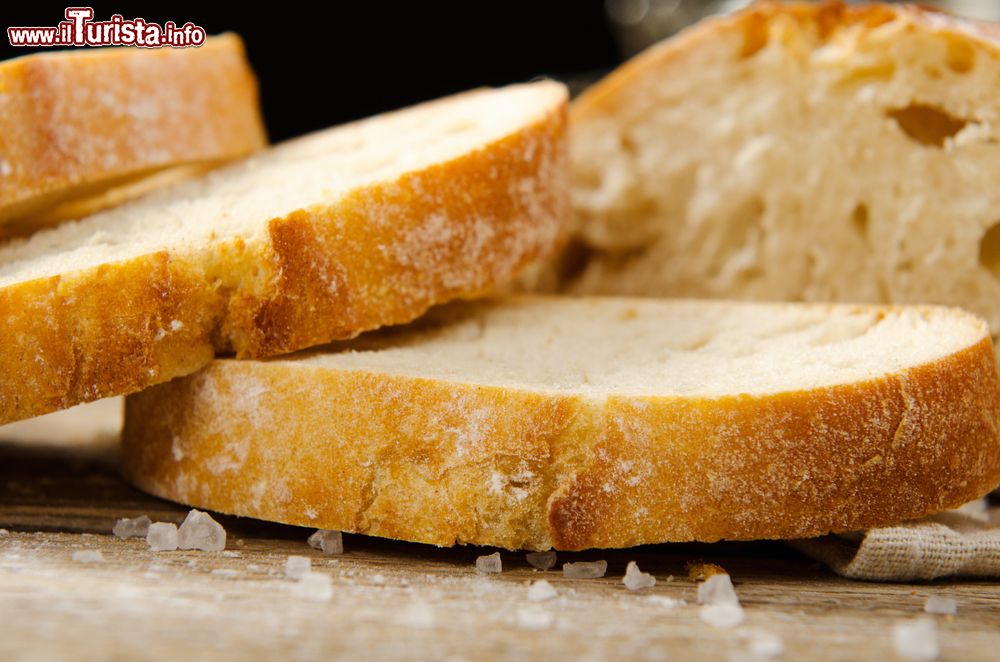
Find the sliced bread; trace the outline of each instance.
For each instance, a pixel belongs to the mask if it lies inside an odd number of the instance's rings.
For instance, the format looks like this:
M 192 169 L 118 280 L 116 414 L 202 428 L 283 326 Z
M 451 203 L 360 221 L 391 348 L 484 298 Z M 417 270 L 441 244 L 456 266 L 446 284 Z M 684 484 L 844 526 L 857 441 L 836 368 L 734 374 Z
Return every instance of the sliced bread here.
M 219 360 L 197 373 L 127 398 L 123 461 L 125 474 L 139 487 L 159 496 L 203 508 L 282 522 L 443 545 L 468 543 L 527 549 L 617 547 L 672 541 L 805 537 L 890 524 L 962 504 L 1000 484 L 1000 388 L 987 324 L 959 309 L 531 297 L 499 303 L 454 304 L 402 330 L 386 330 L 313 352 L 262 361 Z
M 92 195 L 171 166 L 218 162 L 244 156 L 265 146 L 266 138 L 258 103 L 257 84 L 238 35 L 228 34 L 207 39 L 201 47 L 186 49 L 156 49 L 126 48 L 83 49 L 31 55 L 0 62 L 0 234 L 28 231 L 38 224 L 31 217 L 41 214 L 47 221 L 64 215 L 52 210 L 62 202 Z
M 1000 331 L 1000 56 L 998 26 L 977 25 L 914 6 L 760 2 L 737 14 L 708 21 L 640 55 L 581 96 L 571 109 L 574 204 L 579 225 L 576 245 L 563 257 L 563 287 L 576 292 L 783 300 L 936 303 L 962 306 L 987 319 L 994 332 Z
M 220 352 L 235 352 L 240 358 L 268 356 L 353 336 L 368 329 L 412 320 L 433 304 L 482 293 L 516 275 L 521 267 L 554 251 L 569 225 L 568 170 L 565 137 L 566 90 L 558 83 L 540 82 L 494 90 L 475 91 L 307 136 L 232 165 L 155 192 L 137 200 L 0 248 L 0 422 L 16 420 L 115 394 L 123 394 L 197 370 Z

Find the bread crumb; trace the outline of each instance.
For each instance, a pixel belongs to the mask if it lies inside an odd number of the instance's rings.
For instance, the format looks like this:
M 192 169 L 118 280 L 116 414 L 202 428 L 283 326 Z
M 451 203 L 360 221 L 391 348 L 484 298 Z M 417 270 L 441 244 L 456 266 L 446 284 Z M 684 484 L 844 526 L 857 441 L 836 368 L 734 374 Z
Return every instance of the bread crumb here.
M 495 553 L 478 557 L 475 563 L 476 571 L 481 574 L 497 574 L 502 572 L 502 563 L 499 551 Z
M 607 560 L 599 560 L 594 562 L 575 562 L 565 563 L 562 568 L 564 577 L 571 579 L 595 579 L 604 577 L 607 570 Z
M 531 566 L 539 570 L 546 571 L 550 570 L 555 566 L 557 559 L 557 554 L 555 550 L 541 552 L 532 552 L 526 554 L 526 560 Z
M 957 603 L 954 599 L 942 597 L 937 595 L 931 595 L 926 600 L 924 606 L 924 611 L 931 614 L 952 615 L 957 614 Z
M 528 600 L 535 602 L 540 602 L 554 599 L 558 594 L 555 588 L 545 579 L 536 581 L 529 587 L 528 594 Z
M 178 548 L 185 550 L 220 551 L 225 548 L 226 540 L 226 533 L 223 527 L 209 515 L 204 512 L 192 509 L 188 514 L 178 530 Z
M 178 549 L 178 530 L 175 524 L 167 522 L 156 522 L 149 526 L 146 538 L 149 547 L 153 552 L 168 551 L 173 551 Z
M 152 520 L 145 514 L 135 518 L 124 518 L 117 520 L 113 527 L 112 531 L 113 535 L 121 539 L 140 538 L 146 537 Z
M 622 580 L 628 590 L 633 591 L 654 587 L 656 583 L 656 579 L 650 574 L 641 571 L 636 562 L 630 561 L 627 565 L 626 572 Z
M 325 554 L 332 555 L 338 555 L 343 553 L 343 547 L 342 532 L 330 530 L 317 529 L 307 540 L 310 547 L 321 551 Z
M 728 575 L 728 571 L 716 564 L 698 561 L 696 562 L 690 562 L 686 564 L 689 580 L 699 582 L 704 581 L 712 576 L 721 574 Z
M 284 572 L 285 576 L 294 580 L 301 580 L 311 573 L 311 560 L 306 557 L 294 555 L 287 556 Z
M 105 560 L 101 551 L 97 550 L 78 550 L 73 552 L 72 556 L 72 560 L 76 562 L 87 563 L 103 563 Z
M 900 657 L 913 662 L 931 662 L 939 657 L 940 651 L 935 620 L 929 617 L 921 617 L 913 620 L 896 623 L 893 627 L 892 632 L 893 648 Z

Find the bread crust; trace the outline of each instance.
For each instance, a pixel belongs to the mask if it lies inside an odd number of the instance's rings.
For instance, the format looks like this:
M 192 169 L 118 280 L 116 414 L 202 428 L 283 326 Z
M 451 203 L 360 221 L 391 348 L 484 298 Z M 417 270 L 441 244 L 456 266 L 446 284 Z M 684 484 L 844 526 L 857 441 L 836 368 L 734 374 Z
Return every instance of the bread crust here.
M 534 550 L 608 548 L 665 542 L 801 538 L 888 525 L 959 505 L 988 492 L 1000 482 L 1000 389 L 992 344 L 983 323 L 981 340 L 954 354 L 872 380 L 801 391 L 725 397 L 609 397 L 605 399 L 275 361 L 258 362 L 216 361 L 197 373 L 127 398 L 122 459 L 125 475 L 141 489 L 191 506 L 305 526 L 347 531 L 445 546 L 462 543 Z
M 246 59 L 241 39 L 233 33 L 209 38 L 202 47 L 187 49 L 154 49 L 121 48 L 47 53 L 16 58 L 0 64 L 0 224 L 42 212 L 70 199 L 92 196 L 101 191 L 175 165 L 218 162 L 243 156 L 266 146 L 267 139 L 260 111 L 256 79 Z M 21 229 L 32 224 L 29 219 L 18 223 Z
M 564 240 L 569 221 L 565 96 L 530 124 L 461 157 L 357 190 L 343 198 L 269 220 L 263 237 L 256 241 L 219 241 L 199 252 L 169 251 L 0 288 L 0 317 L 6 323 L 0 354 L 0 424 L 112 395 L 129 393 L 192 372 L 208 363 L 216 352 L 235 352 L 239 358 L 263 357 L 353 336 L 365 330 L 412 320 L 436 303 L 478 295 L 512 278 L 522 267 L 553 252 Z M 432 220 L 442 232 L 427 231 Z

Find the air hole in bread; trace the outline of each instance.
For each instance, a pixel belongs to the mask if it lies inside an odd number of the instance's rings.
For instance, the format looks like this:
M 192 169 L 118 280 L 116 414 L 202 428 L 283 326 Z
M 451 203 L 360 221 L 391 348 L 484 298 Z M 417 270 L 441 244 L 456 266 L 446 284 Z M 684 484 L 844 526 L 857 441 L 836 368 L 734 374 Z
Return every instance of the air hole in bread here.
M 967 120 L 956 117 L 944 110 L 935 106 L 917 103 L 912 103 L 907 106 L 894 110 L 888 111 L 887 115 L 894 120 L 903 132 L 913 140 L 925 146 L 943 147 L 946 140 L 955 136 L 969 124 Z
M 869 207 L 864 203 L 858 203 L 854 208 L 851 215 L 851 225 L 860 237 L 867 240 L 868 236 L 869 220 Z
M 996 279 L 1000 281 L 1000 222 L 997 222 L 987 229 L 980 241 L 979 248 L 979 263 L 985 269 Z
M 563 253 L 559 256 L 557 266 L 558 278 L 560 283 L 573 283 L 582 275 L 595 253 L 594 249 L 584 242 L 578 239 L 572 239 L 566 246 Z
M 957 73 L 964 74 L 972 70 L 975 65 L 976 54 L 974 48 L 967 40 L 950 37 L 948 41 L 946 60 L 947 66 Z

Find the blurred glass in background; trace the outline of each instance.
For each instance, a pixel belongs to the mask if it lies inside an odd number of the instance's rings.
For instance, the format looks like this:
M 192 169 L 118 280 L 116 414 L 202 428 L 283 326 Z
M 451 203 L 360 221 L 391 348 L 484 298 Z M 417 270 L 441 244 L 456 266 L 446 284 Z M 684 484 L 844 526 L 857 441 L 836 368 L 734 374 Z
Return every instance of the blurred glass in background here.
M 607 15 L 623 56 L 628 57 L 640 51 L 659 40 L 671 35 L 707 16 L 728 12 L 749 4 L 749 0 L 606 0 L 605 4 Z M 924 0 L 922 4 L 937 7 L 961 16 L 985 20 L 1000 20 L 1000 0 Z

